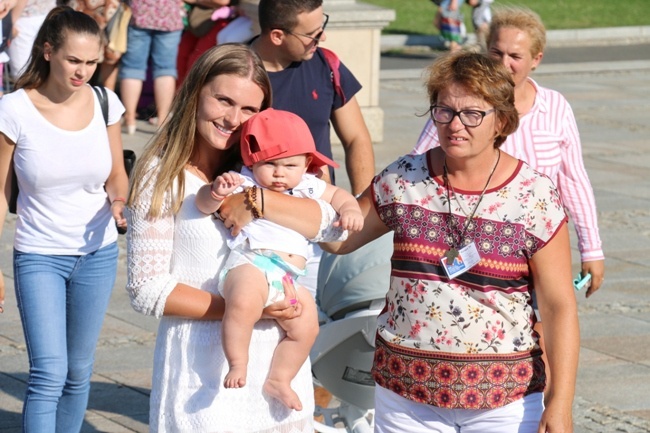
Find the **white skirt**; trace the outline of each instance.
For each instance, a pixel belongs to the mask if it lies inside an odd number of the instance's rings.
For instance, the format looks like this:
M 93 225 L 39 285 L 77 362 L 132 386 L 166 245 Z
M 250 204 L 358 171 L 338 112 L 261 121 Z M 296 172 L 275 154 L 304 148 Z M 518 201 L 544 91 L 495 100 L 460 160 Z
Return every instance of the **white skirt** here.
M 262 391 L 270 366 L 274 350 L 284 333 L 274 320 L 262 320 L 256 324 L 250 344 L 247 383 L 244 388 L 225 389 L 222 383 L 229 368 L 221 346 L 221 322 L 213 321 L 205 322 L 163 317 L 159 329 L 154 357 L 153 381 L 150 402 L 150 432 L 253 433 L 313 433 L 314 396 L 309 358 L 292 382 L 292 387 L 301 400 L 304 409 L 299 412 L 287 408 L 278 400 L 265 395 Z

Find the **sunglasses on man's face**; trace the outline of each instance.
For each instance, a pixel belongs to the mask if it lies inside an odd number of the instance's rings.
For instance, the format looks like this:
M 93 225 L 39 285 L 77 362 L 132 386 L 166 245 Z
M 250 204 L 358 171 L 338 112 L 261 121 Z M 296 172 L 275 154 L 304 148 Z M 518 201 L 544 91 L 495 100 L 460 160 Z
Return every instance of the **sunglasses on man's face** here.
M 316 36 L 311 36 L 306 34 L 296 33 L 288 30 L 280 29 L 286 33 L 299 37 L 305 37 L 311 40 L 317 44 L 319 43 L 322 36 L 323 35 L 329 20 L 329 15 L 327 14 L 323 14 L 325 18 L 322 26 L 320 30 L 314 35 Z

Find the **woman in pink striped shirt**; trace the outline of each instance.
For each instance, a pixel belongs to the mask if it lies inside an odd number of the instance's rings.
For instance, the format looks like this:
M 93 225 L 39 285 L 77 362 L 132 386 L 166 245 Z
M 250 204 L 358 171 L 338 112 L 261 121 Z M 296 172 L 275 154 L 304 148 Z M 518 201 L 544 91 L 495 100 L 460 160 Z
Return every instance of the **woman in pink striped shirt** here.
M 599 235 L 596 208 L 593 190 L 583 163 L 580 138 L 574 115 L 568 102 L 559 92 L 539 86 L 529 75 L 541 62 L 546 41 L 545 28 L 538 15 L 531 10 L 521 7 L 503 7 L 496 12 L 491 23 L 488 40 L 488 56 L 501 60 L 511 73 L 515 84 L 515 105 L 520 116 L 520 122 L 517 131 L 508 137 L 501 149 L 526 162 L 533 168 L 547 175 L 553 180 L 572 219 L 578 236 L 578 245 L 582 261 L 581 271 L 583 276 L 590 272 L 592 278 L 586 294 L 587 298 L 599 289 L 604 279 L 604 256 Z M 419 154 L 439 144 L 436 127 L 429 118 L 413 152 Z

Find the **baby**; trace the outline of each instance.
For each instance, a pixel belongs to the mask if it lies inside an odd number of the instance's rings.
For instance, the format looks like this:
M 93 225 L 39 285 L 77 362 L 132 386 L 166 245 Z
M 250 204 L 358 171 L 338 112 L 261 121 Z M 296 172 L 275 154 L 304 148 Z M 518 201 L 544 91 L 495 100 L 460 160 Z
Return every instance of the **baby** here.
M 321 199 L 330 203 L 340 216 L 341 228 L 350 231 L 360 231 L 363 225 L 363 217 L 355 198 L 348 192 L 327 183 L 308 173 L 310 168 L 319 168 L 326 165 L 337 167 L 335 162 L 316 151 L 314 140 L 305 122 L 293 113 L 268 108 L 252 117 L 242 126 L 241 141 L 241 153 L 245 166 L 240 173 L 230 172 L 219 175 L 211 185 L 205 185 L 197 195 L 196 203 L 201 212 L 215 213 L 227 195 L 243 189 L 255 218 L 229 244 L 231 252 L 220 276 L 219 289 L 227 304 L 223 320 L 223 347 L 230 368 L 223 384 L 228 388 L 243 387 L 246 381 L 249 347 L 253 326 L 261 317 L 264 307 L 285 298 L 283 282 L 291 283 L 304 273 L 309 241 L 298 233 L 263 219 L 265 189 L 305 198 Z M 302 314 L 295 319 L 279 321 L 286 334 L 275 350 L 269 374 L 263 390 L 292 409 L 301 410 L 302 405 L 298 396 L 291 387 L 291 382 L 307 358 L 318 333 L 318 316 L 314 300 L 304 287 L 296 286 L 296 293 L 303 307 Z

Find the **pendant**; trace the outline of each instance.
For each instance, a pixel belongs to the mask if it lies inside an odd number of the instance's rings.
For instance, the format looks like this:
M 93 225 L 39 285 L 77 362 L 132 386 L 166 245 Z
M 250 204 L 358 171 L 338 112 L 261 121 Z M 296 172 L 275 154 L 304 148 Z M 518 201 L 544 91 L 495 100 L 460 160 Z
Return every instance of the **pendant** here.
M 444 257 L 446 257 L 448 263 L 453 263 L 455 259 L 459 256 L 459 253 L 457 249 L 452 247 L 452 248 L 447 251 L 444 255 Z

